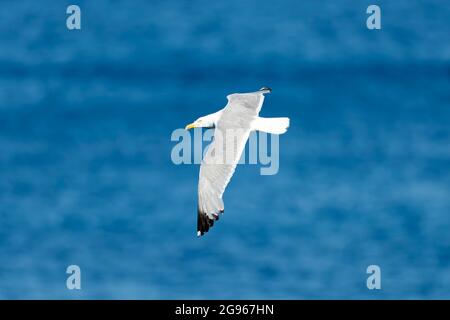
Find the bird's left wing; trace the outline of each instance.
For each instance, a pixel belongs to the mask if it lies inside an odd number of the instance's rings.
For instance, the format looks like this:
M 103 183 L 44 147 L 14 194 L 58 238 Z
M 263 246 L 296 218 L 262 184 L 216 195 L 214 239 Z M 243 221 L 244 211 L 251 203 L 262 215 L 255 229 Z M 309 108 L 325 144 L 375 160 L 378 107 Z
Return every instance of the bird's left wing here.
M 251 131 L 251 124 L 257 117 L 261 107 L 264 96 L 259 93 L 253 93 L 249 94 L 234 94 L 227 97 L 229 101 L 222 114 L 217 124 L 213 141 L 209 146 L 200 168 L 198 191 L 198 212 L 197 235 L 202 235 L 209 230 L 209 229 L 224 211 L 224 204 L 222 198 L 225 189 L 234 173 L 237 164 L 240 158 Z

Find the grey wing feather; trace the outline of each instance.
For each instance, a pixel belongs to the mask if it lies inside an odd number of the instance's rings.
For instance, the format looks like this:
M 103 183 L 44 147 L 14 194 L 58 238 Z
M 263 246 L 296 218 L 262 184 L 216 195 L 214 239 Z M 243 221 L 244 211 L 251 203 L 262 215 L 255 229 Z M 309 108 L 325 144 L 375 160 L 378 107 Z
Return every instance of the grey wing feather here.
M 237 164 L 245 147 L 247 141 L 251 130 L 251 123 L 258 115 L 264 99 L 263 95 L 259 93 L 250 93 L 248 94 L 233 94 L 228 96 L 228 104 L 223 110 L 222 114 L 217 124 L 213 141 L 209 146 L 200 168 L 198 191 L 198 218 L 197 229 L 198 235 L 202 235 L 209 230 L 209 229 L 224 211 L 224 204 L 222 198 L 225 189 L 234 173 Z

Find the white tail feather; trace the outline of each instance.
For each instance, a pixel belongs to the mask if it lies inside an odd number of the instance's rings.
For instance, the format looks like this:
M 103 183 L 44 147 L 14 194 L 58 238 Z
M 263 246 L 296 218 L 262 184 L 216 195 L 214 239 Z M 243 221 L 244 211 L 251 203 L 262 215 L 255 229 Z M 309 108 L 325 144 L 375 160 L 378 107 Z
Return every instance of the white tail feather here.
M 275 118 L 266 118 L 258 117 L 257 119 L 253 121 L 252 125 L 252 129 L 268 133 L 275 134 L 282 134 L 286 132 L 288 127 L 289 127 L 290 122 L 289 118 L 285 117 Z

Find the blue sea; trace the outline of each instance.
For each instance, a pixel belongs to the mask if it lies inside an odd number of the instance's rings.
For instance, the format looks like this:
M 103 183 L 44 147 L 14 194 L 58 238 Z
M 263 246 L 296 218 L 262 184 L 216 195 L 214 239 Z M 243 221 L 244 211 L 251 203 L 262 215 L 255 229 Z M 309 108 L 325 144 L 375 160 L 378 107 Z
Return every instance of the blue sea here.
M 219 299 L 450 299 L 450 7 L 446 0 L 401 1 L 376 0 L 381 9 L 381 30 L 366 29 L 368 0 L 278 1 L 243 0 L 115 1 L 1 1 L 0 20 L 0 299 Z M 281 136 L 279 174 L 261 177 L 259 165 L 239 165 L 224 195 L 225 214 L 204 237 L 196 238 L 198 165 L 176 165 L 171 161 L 172 131 L 225 106 L 228 93 L 253 91 L 267 85 L 274 90 L 266 98 L 261 115 L 267 117 L 288 116 L 292 123 L 287 133 Z M 66 7 L 76 3 L 81 9 L 81 30 L 66 29 Z M 66 289 L 66 267 L 77 264 L 81 270 L 81 290 Z M 381 270 L 381 290 L 369 290 L 366 285 L 368 265 L 378 265 Z

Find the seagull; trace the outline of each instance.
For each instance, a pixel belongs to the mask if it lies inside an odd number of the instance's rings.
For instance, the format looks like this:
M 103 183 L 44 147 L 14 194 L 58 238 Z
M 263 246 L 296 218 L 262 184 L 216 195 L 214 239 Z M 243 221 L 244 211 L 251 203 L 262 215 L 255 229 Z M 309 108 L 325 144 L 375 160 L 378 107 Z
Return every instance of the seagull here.
M 197 236 L 202 236 L 209 230 L 224 212 L 223 194 L 235 170 L 250 134 L 253 131 L 260 131 L 272 134 L 284 134 L 289 126 L 289 118 L 284 117 L 276 118 L 264 118 L 259 116 L 265 95 L 273 91 L 268 87 L 263 87 L 256 92 L 242 93 L 235 93 L 227 96 L 228 103 L 224 108 L 216 112 L 199 118 L 184 129 L 188 130 L 194 128 L 215 128 L 214 137 L 206 152 L 200 167 L 198 189 L 198 203 Z

